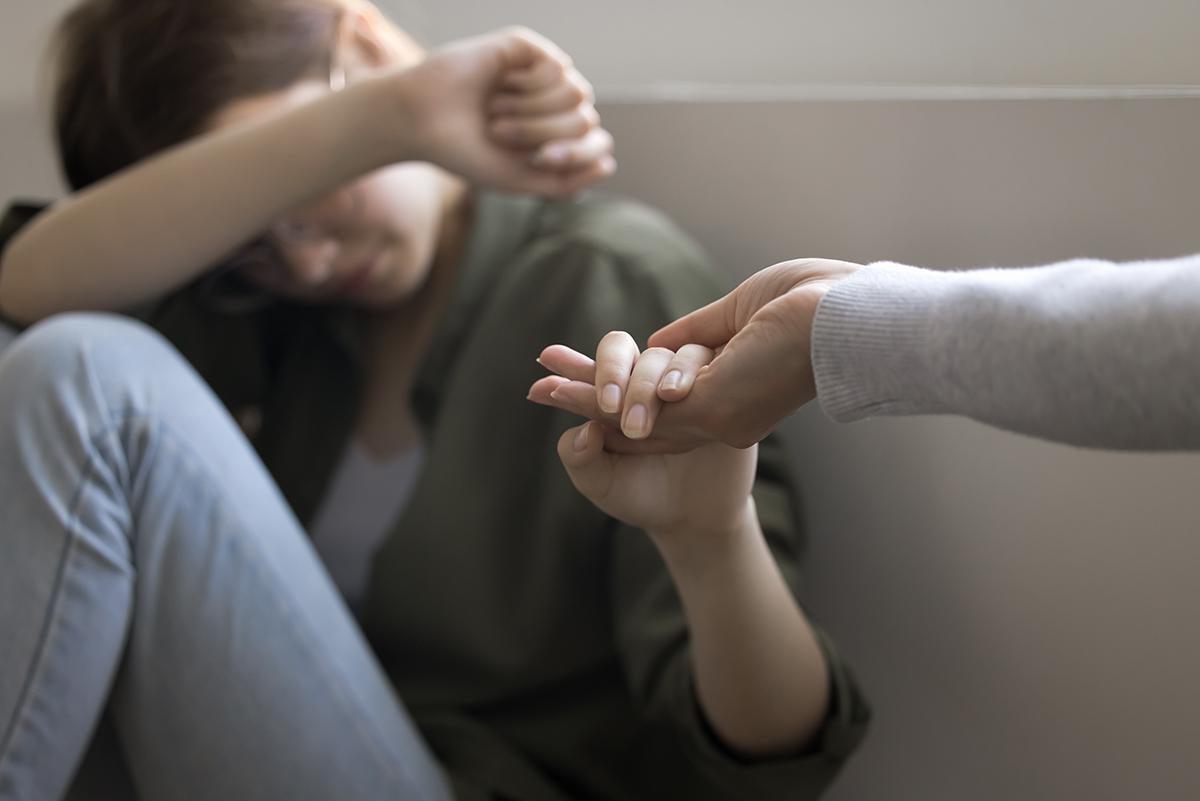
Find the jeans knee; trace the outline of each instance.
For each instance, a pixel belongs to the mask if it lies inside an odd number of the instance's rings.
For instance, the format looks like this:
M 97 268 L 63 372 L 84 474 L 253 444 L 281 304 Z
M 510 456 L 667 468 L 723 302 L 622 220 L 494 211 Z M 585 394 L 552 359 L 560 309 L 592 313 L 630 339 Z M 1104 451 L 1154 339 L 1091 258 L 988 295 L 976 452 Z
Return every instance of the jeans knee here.
M 64 392 L 98 393 L 113 403 L 130 394 L 153 394 L 153 387 L 170 381 L 172 372 L 187 373 L 184 360 L 161 335 L 140 321 L 112 314 L 96 313 L 69 313 L 52 317 L 34 326 L 18 337 L 0 357 L 0 393 L 19 405 L 42 404 L 62 398 Z
M 14 352 L 31 351 L 25 358 L 32 358 L 40 363 L 51 364 L 76 361 L 82 351 L 89 349 L 108 351 L 114 349 L 145 348 L 150 343 L 161 347 L 162 337 L 150 327 L 135 319 L 107 313 L 89 312 L 72 312 L 52 316 L 26 330 L 13 345 Z

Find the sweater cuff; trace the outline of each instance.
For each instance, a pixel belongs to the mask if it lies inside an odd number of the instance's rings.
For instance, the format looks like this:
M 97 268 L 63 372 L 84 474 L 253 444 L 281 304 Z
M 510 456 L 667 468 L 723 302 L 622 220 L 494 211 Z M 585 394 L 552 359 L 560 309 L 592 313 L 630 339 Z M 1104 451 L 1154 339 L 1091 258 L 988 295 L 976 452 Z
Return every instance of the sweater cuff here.
M 944 403 L 934 392 L 939 385 L 931 365 L 930 336 L 938 303 L 953 284 L 952 275 L 888 262 L 879 262 L 867 266 L 834 285 L 818 306 L 812 331 L 812 360 L 818 397 L 826 414 L 837 422 L 847 422 L 877 415 L 927 414 L 947 411 Z

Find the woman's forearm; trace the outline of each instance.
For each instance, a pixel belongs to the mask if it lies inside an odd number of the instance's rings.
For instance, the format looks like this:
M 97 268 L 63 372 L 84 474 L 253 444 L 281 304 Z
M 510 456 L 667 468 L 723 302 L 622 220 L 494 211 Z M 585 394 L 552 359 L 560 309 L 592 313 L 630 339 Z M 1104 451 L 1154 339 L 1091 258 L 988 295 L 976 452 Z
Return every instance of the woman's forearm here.
M 752 500 L 748 500 L 747 510 L 737 530 L 724 537 L 654 537 L 678 589 L 689 625 L 698 700 L 711 726 L 730 748 L 749 757 L 794 753 L 809 743 L 826 717 L 829 701 L 829 670 L 814 633 L 787 586 L 763 537 Z
M 114 175 L 53 207 L 21 233 L 6 250 L 0 276 L 0 312 L 19 322 L 30 323 L 56 312 L 78 309 L 120 309 L 139 304 L 187 283 L 266 227 L 278 214 L 403 154 L 403 142 L 382 142 L 380 122 L 369 117 L 378 111 L 374 81 L 365 81 L 335 95 L 328 95 L 263 120 L 199 137 Z

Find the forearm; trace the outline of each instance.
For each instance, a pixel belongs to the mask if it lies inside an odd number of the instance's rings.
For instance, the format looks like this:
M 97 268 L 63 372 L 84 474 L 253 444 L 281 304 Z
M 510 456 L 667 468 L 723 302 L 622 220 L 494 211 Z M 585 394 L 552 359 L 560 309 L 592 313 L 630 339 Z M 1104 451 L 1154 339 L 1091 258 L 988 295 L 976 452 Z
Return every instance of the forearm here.
M 755 757 L 794 753 L 810 742 L 826 717 L 829 701 L 829 671 L 814 633 L 787 586 L 763 537 L 751 499 L 736 530 L 723 537 L 668 537 L 652 535 L 667 564 L 679 592 L 689 627 L 698 700 L 709 722 L 728 747 L 744 755 Z
M 158 155 L 73 196 L 42 215 L 11 243 L 0 271 L 0 312 L 25 324 L 57 312 L 75 309 L 121 309 L 149 300 L 187 283 L 266 227 L 279 214 L 389 160 L 383 143 L 365 142 L 360 132 L 379 128 L 370 117 L 372 84 L 366 81 L 334 96 L 328 96 L 259 122 L 203 136 Z M 392 151 L 402 150 L 403 143 L 389 143 Z
M 1136 449 L 1200 449 L 1200 405 L 1194 392 L 1200 381 L 1200 257 L 1123 265 L 1081 261 L 1033 269 L 943 273 L 893 265 L 874 265 L 835 285 L 820 304 L 813 330 L 813 359 L 819 398 L 830 416 L 843 422 L 867 416 L 937 413 L 961 414 L 1014 431 L 1084 446 Z

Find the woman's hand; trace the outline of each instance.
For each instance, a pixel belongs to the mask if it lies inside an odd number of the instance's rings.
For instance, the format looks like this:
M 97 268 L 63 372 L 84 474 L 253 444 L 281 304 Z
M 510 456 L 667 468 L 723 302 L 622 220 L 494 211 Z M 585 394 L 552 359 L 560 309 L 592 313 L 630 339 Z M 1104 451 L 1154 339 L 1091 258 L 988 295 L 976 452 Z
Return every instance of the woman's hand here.
M 811 742 L 829 712 L 829 668 L 814 632 L 793 597 L 765 541 L 751 493 L 757 458 L 757 445 L 741 451 L 719 442 L 698 440 L 700 433 L 668 419 L 689 402 L 659 404 L 664 385 L 668 396 L 681 395 L 707 372 L 714 353 L 706 348 L 690 348 L 677 353 L 657 347 L 640 354 L 629 335 L 615 331 L 603 338 L 595 361 L 564 346 L 547 347 L 538 361 L 559 374 L 540 379 L 531 390 L 531 399 L 595 418 L 562 434 L 557 451 L 576 489 L 609 515 L 647 531 L 665 561 L 687 617 L 697 698 L 715 732 L 731 749 L 750 758 L 800 754 Z M 616 453 L 612 450 L 655 447 L 662 432 L 673 427 L 677 445 L 692 440 L 688 453 Z M 642 438 L 653 427 L 651 439 L 629 439 L 618 428 Z
M 549 41 L 529 29 L 515 27 L 452 43 L 436 50 L 416 66 L 378 78 L 382 91 L 392 93 L 391 107 L 401 109 L 394 132 L 416 159 L 433 162 L 474 182 L 509 191 L 553 195 L 570 195 L 613 173 L 612 136 L 599 125 L 592 88 L 573 65 L 569 57 Z
M 751 493 L 757 456 L 757 445 L 740 451 L 720 443 L 709 443 L 683 454 L 617 454 L 605 450 L 603 424 L 591 421 L 565 431 L 558 442 L 558 453 L 575 487 L 604 513 L 648 532 L 660 546 L 676 552 L 711 544 L 712 539 L 734 536 L 757 523 Z
M 706 435 L 704 420 L 690 413 L 691 405 L 671 402 L 686 395 L 697 378 L 714 358 L 714 351 L 706 347 L 686 345 L 677 352 L 654 347 L 641 354 L 631 335 L 615 330 L 606 335 L 598 346 L 596 360 L 562 345 L 552 345 L 543 350 L 537 361 L 554 374 L 539 379 L 531 386 L 528 399 L 540 404 L 554 407 L 602 423 L 606 450 L 616 453 L 682 453 L 712 441 L 713 437 Z
M 820 259 L 806 259 L 781 263 L 754 274 L 726 296 L 666 326 L 651 337 L 649 353 L 678 351 L 654 393 L 632 381 L 629 354 L 637 349 L 626 335 L 609 334 L 604 341 L 593 366 L 555 346 L 543 352 L 541 361 L 558 376 L 545 377 L 531 387 L 530 399 L 599 421 L 620 425 L 625 439 L 608 438 L 609 449 L 625 452 L 677 452 L 714 440 L 744 448 L 761 440 L 784 418 L 816 396 L 811 353 L 813 321 L 820 302 L 831 287 L 860 269 L 858 264 Z M 648 412 L 631 415 L 629 410 L 640 402 Z M 619 405 L 620 417 L 609 412 Z
M 648 531 L 662 543 L 678 543 L 681 538 L 720 536 L 742 529 L 754 513 L 750 498 L 756 460 L 756 448 L 738 450 L 719 443 L 708 443 L 685 454 L 620 454 L 605 448 L 605 439 L 630 440 L 617 429 L 618 425 L 640 437 L 652 427 L 659 404 L 657 389 L 664 377 L 675 369 L 691 376 L 712 358 L 711 350 L 699 349 L 677 354 L 657 348 L 639 354 L 631 337 L 618 331 L 603 338 L 595 361 L 562 345 L 546 349 L 540 361 L 562 374 L 542 380 L 558 386 L 550 392 L 583 390 L 589 401 L 598 395 L 593 387 L 600 375 L 600 392 L 612 400 L 609 384 L 619 385 L 622 399 L 605 414 L 607 423 L 590 422 L 567 431 L 560 439 L 557 450 L 576 488 L 609 515 Z

